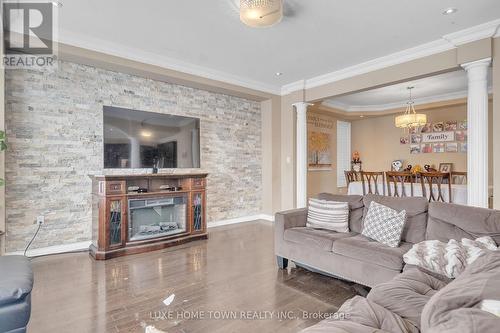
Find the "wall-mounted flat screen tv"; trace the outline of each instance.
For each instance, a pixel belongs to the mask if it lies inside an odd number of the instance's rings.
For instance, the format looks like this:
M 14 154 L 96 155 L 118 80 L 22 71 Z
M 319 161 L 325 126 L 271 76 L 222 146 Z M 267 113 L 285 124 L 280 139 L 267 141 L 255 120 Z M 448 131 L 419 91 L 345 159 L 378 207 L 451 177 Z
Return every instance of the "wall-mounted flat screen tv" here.
M 103 131 L 104 151 L 104 168 L 151 168 L 155 166 L 159 168 L 200 168 L 200 135 L 199 131 L 200 123 L 199 119 L 195 118 L 134 110 L 108 106 L 104 106 L 103 111 L 104 127 Z

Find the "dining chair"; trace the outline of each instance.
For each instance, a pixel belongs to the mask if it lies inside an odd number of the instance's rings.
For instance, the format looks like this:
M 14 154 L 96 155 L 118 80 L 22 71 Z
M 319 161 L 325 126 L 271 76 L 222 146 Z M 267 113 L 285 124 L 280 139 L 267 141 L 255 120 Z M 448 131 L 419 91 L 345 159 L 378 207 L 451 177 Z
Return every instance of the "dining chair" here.
M 386 171 L 385 175 L 387 183 L 387 190 L 388 196 L 399 197 L 406 197 L 410 196 L 413 197 L 414 193 L 413 185 L 415 177 L 410 171 L 403 171 L 399 172 L 393 171 Z M 407 186 L 411 187 L 410 188 L 410 194 L 407 193 Z M 391 186 L 394 188 L 394 192 L 391 191 Z
M 363 195 L 370 194 L 385 195 L 386 193 L 384 178 L 384 172 L 370 172 L 360 171 L 363 190 Z M 380 193 L 378 184 L 382 184 L 383 192 L 384 193 Z M 373 189 L 372 187 L 373 184 Z
M 462 172 L 452 171 L 451 174 L 451 180 L 452 184 L 457 184 L 466 185 L 467 183 L 467 172 Z
M 442 186 L 448 186 L 448 201 L 450 204 L 452 199 L 451 182 L 451 173 L 433 172 L 420 172 L 420 177 L 422 189 L 422 195 L 430 200 L 429 202 L 435 201 L 446 202 L 444 198 L 442 190 Z M 429 190 L 429 195 L 427 195 L 427 191 L 426 184 Z M 434 192 L 434 189 L 437 189 L 437 196 Z
M 346 171 L 348 170 L 344 171 L 347 184 L 347 187 L 349 187 L 349 184 L 352 182 L 361 181 L 359 172 L 353 171 Z

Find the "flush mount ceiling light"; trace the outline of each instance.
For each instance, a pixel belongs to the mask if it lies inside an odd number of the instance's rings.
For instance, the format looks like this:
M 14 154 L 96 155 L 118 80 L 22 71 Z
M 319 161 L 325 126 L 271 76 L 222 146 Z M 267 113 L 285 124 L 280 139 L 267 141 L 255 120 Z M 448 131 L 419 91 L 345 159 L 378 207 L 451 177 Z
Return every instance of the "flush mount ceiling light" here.
M 449 15 L 457 12 L 457 9 L 455 8 L 448 8 L 444 10 L 442 14 L 445 15 Z
M 276 76 L 280 76 L 284 74 L 281 72 L 276 72 L 275 74 Z
M 268 27 L 280 22 L 283 16 L 283 0 L 240 0 L 240 20 L 245 24 L 251 27 Z
M 399 128 L 406 129 L 417 128 L 423 126 L 427 123 L 427 115 L 423 114 L 416 113 L 414 106 L 414 102 L 412 96 L 412 90 L 415 87 L 407 87 L 409 94 L 409 101 L 407 102 L 407 106 L 405 111 L 403 115 L 397 116 L 395 119 L 395 126 Z

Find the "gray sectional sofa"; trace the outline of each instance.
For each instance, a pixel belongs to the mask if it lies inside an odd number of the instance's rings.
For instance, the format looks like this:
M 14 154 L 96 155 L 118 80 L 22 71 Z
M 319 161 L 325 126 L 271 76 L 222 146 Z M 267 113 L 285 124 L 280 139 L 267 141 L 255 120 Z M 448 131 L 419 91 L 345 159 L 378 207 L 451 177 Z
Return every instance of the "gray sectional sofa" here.
M 339 310 L 342 315 L 325 320 L 303 331 L 308 333 L 393 332 L 500 332 L 500 317 L 479 309 L 480 302 L 485 299 L 500 300 L 500 251 L 484 255 L 468 267 L 457 279 L 453 280 L 411 265 L 404 265 L 403 256 L 413 244 L 426 240 L 438 240 L 446 242 L 452 239 L 460 240 L 464 238 L 473 239 L 484 236 L 490 236 L 500 245 L 500 211 L 443 203 L 429 203 L 423 198 L 397 198 L 373 195 L 361 196 L 335 195 L 322 193 L 319 198 L 333 201 L 348 202 L 350 210 L 349 221 L 350 233 L 343 233 L 306 227 L 307 209 L 297 209 L 275 214 L 275 252 L 280 268 L 286 268 L 289 259 L 302 266 L 373 288 L 366 297 L 357 296 L 345 302 Z M 391 248 L 360 235 L 363 225 L 363 219 L 372 200 L 400 211 L 404 208 L 407 212 L 407 220 L 403 231 L 401 245 L 397 248 Z
M 29 259 L 23 256 L 13 256 L 0 256 L 0 333 L 21 333 L 26 332 L 27 327 L 31 312 L 31 293 L 33 285 L 33 273 Z

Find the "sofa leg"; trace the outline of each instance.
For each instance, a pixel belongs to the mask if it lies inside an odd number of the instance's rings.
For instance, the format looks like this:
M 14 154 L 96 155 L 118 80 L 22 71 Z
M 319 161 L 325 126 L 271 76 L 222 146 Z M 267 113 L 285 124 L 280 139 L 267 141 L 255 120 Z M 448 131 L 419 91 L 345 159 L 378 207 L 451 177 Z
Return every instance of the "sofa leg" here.
M 284 257 L 277 256 L 277 260 L 278 266 L 280 269 L 286 269 L 288 265 L 288 259 L 286 258 L 282 258 Z

